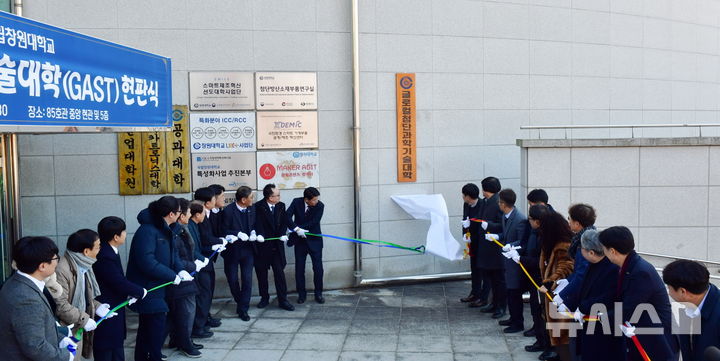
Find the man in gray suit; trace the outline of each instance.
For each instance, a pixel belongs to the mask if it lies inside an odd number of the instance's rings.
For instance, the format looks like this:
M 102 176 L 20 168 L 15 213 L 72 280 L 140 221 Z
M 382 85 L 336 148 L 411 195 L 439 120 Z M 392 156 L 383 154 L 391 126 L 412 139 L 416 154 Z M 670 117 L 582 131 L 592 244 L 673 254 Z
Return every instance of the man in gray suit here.
M 41 360 L 62 361 L 72 361 L 74 356 L 67 347 L 74 345 L 69 337 L 60 333 L 50 305 L 43 292 L 45 285 L 44 280 L 54 273 L 58 260 L 58 249 L 52 240 L 46 237 L 24 237 L 18 241 L 13 251 L 13 258 L 18 269 L 5 283 L 0 291 L 0 342 L 3 348 L 3 359 L 15 361 Z

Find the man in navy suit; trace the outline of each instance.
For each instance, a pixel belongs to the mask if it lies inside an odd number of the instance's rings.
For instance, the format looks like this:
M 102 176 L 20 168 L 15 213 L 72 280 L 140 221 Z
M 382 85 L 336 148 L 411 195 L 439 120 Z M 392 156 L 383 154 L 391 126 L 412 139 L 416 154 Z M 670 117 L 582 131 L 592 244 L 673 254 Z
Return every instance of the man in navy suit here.
M 209 317 L 215 285 L 215 277 L 214 262 L 217 257 L 213 257 L 210 261 L 210 265 L 200 270 L 195 276 L 195 281 L 198 288 L 198 292 L 196 296 L 196 311 L 193 326 L 192 335 L 197 338 L 206 338 L 212 334 L 208 328 L 220 326 L 220 321 Z M 212 222 L 220 223 L 221 213 L 212 211 L 217 204 L 215 192 L 211 187 L 204 187 L 196 190 L 194 195 L 194 199 L 203 203 L 205 217 L 203 222 L 197 224 L 201 254 L 205 257 L 210 257 L 213 253 L 213 247 L 223 243 L 221 239 L 217 236 Z
M 296 287 L 298 294 L 298 304 L 305 303 L 306 297 L 305 274 L 305 264 L 309 253 L 312 262 L 314 289 L 315 301 L 321 304 L 325 302 L 323 295 L 323 276 L 324 272 L 322 261 L 323 238 L 319 236 L 306 235 L 305 233 L 322 234 L 320 223 L 324 210 L 324 204 L 319 200 L 320 192 L 314 187 L 307 187 L 303 193 L 303 197 L 294 198 L 287 211 L 288 223 L 288 229 L 292 229 L 296 233 L 291 233 L 289 237 L 288 246 L 294 246 Z
M 623 226 L 614 226 L 600 232 L 599 239 L 606 257 L 614 264 L 620 267 L 614 302 L 622 302 L 622 314 L 615 314 L 611 309 L 609 313 L 614 327 L 619 327 L 627 337 L 623 338 L 624 346 L 618 351 L 608 350 L 606 360 L 625 360 L 640 361 L 644 359 L 629 338 L 635 335 L 644 349 L 653 361 L 675 361 L 679 359 L 677 338 L 671 333 L 672 313 L 668 294 L 664 284 L 654 267 L 637 254 L 634 250 L 634 237 L 628 228 Z M 651 317 L 645 309 L 636 321 L 632 319 L 638 307 L 649 307 L 659 318 L 660 323 L 652 320 L 657 317 Z M 623 325 L 627 322 L 631 322 L 636 331 Z
M 703 355 L 708 346 L 720 347 L 720 293 L 717 287 L 709 283 L 709 271 L 705 266 L 697 262 L 688 260 L 677 260 L 667 265 L 663 270 L 662 276 L 664 281 L 668 286 L 669 294 L 674 300 L 685 304 L 684 312 L 679 312 L 681 331 L 689 330 L 694 332 L 681 332 L 679 338 L 680 346 L 684 361 L 703 361 Z
M 288 239 L 287 235 L 288 223 L 285 206 L 280 200 L 280 192 L 274 184 L 267 184 L 263 190 L 264 198 L 255 204 L 257 212 L 256 227 L 258 235 L 257 254 L 255 261 L 255 271 L 257 276 L 259 292 L 261 300 L 256 307 L 263 308 L 269 304 L 268 277 L 268 270 L 272 267 L 279 307 L 291 312 L 295 308 L 287 301 L 287 288 L 284 270 L 286 264 L 285 243 Z M 265 241 L 266 238 L 280 238 L 272 240 Z
M 255 229 L 256 217 L 256 211 L 253 205 L 253 192 L 248 186 L 240 186 L 236 192 L 236 202 L 226 207 L 222 215 L 222 233 L 228 235 L 237 235 L 239 240 L 227 245 L 227 250 L 222 253 L 224 260 L 224 269 L 232 295 L 237 304 L 237 313 L 242 321 L 250 321 L 248 312 L 252 289 L 252 272 L 256 249 L 254 239 L 250 242 L 250 236 Z M 238 266 L 240 268 L 241 286 L 238 280 Z
M 98 224 L 98 232 L 102 246 L 97 256 L 97 261 L 92 265 L 101 293 L 96 299 L 100 302 L 115 306 L 125 301 L 130 297 L 136 300 L 144 298 L 147 292 L 144 288 L 131 282 L 126 279 L 122 266 L 118 248 L 125 243 L 127 234 L 125 222 L 120 217 L 110 216 L 102 219 Z M 93 352 L 95 361 L 124 361 L 124 341 L 126 337 L 125 307 L 115 311 L 119 314 L 115 317 L 106 319 L 101 327 L 95 330 L 93 345 Z

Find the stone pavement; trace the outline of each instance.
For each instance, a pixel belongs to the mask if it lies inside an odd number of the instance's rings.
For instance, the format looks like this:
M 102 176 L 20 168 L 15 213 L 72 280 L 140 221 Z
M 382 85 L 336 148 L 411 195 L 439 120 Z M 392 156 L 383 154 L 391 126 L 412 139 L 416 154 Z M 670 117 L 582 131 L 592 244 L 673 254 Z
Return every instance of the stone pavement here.
M 510 336 L 502 334 L 502 328 L 490 316 L 459 302 L 459 298 L 466 296 L 470 287 L 469 281 L 454 282 L 418 284 L 414 285 L 329 291 L 325 293 L 326 303 L 322 305 L 315 303 L 311 295 L 305 304 L 297 305 L 295 295 L 289 296 L 297 310 L 289 312 L 278 308 L 276 300 L 263 310 L 253 307 L 260 298 L 254 297 L 249 314 L 253 318 L 248 322 L 241 321 L 235 313 L 235 302 L 228 300 L 215 300 L 212 313 L 222 318 L 222 326 L 213 330 L 215 334 L 212 338 L 195 340 L 205 346 L 201 360 L 252 360 L 267 361 L 287 360 L 298 361 L 375 360 L 482 361 L 537 360 L 538 353 L 526 353 L 522 347 L 535 341 L 519 333 Z M 128 323 L 130 328 L 126 345 L 126 359 L 131 361 L 137 320 L 131 312 Z M 176 351 L 164 348 L 163 353 L 170 356 L 170 360 L 190 360 Z M 526 304 L 526 329 L 532 325 Z

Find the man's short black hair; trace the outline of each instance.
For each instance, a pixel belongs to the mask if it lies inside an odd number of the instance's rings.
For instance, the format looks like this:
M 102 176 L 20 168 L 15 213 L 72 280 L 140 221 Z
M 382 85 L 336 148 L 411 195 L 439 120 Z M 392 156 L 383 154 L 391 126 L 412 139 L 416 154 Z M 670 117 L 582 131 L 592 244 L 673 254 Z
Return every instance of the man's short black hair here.
M 201 213 L 205 211 L 205 208 L 202 201 L 196 200 L 195 200 L 190 203 L 190 211 L 191 217 L 195 216 L 197 214 Z
M 216 196 L 224 193 L 225 192 L 225 188 L 221 185 L 217 184 L 213 184 L 206 187 L 212 190 Z
M 31 274 L 38 270 L 41 263 L 51 263 L 52 259 L 58 256 L 59 250 L 56 244 L 49 237 L 23 237 L 14 245 L 12 255 L 18 270 L 27 274 Z
M 108 242 L 114 238 L 115 235 L 120 236 L 122 232 L 126 230 L 126 224 L 123 219 L 115 216 L 109 216 L 100 220 L 97 227 L 98 229 L 98 234 L 100 238 L 101 242 Z
M 508 188 L 504 189 L 502 189 L 498 194 L 500 202 L 501 201 L 510 207 L 514 207 L 517 198 L 516 194 L 512 189 Z
M 481 184 L 483 191 L 495 194 L 496 193 L 498 193 L 501 189 L 501 185 L 499 179 L 495 177 L 487 177 L 481 181 Z
M 214 190 L 213 190 L 208 187 L 203 187 L 196 190 L 194 196 L 194 200 L 199 200 L 203 202 L 210 202 L 215 195 L 215 194 Z
M 697 262 L 689 260 L 677 260 L 665 266 L 662 272 L 663 282 L 675 289 L 684 288 L 689 292 L 696 295 L 702 294 L 708 289 L 710 276 L 708 269 L 703 265 Z
M 468 183 L 463 186 L 461 191 L 463 195 L 470 197 L 472 199 L 478 199 L 480 191 L 477 185 L 473 183 Z
M 530 207 L 528 211 L 528 218 L 531 220 L 537 220 L 541 222 L 544 217 L 551 212 L 549 208 L 547 206 L 539 204 L 535 204 Z
M 596 215 L 595 211 L 593 207 L 587 204 L 579 203 L 580 204 L 575 204 L 570 207 L 568 212 L 571 219 L 580 223 L 583 228 L 591 226 L 595 224 L 596 219 Z
M 246 186 L 240 186 L 237 190 L 235 195 L 235 199 L 238 203 L 239 202 L 244 198 L 246 198 L 250 196 L 252 192 L 252 189 Z
M 613 226 L 600 232 L 599 239 L 603 246 L 609 249 L 612 248 L 624 255 L 626 255 L 633 251 L 635 246 L 634 238 L 630 230 L 624 226 Z
M 320 196 L 320 193 L 318 189 L 314 187 L 307 187 L 303 192 L 303 198 L 307 200 L 311 200 L 316 197 Z
M 273 189 L 277 188 L 276 187 L 276 185 L 272 183 L 268 183 L 270 184 L 265 185 L 263 189 L 263 196 L 266 198 L 268 198 L 273 195 Z
M 86 249 L 94 249 L 94 242 L 99 239 L 99 235 L 95 231 L 88 229 L 81 229 L 70 235 L 68 239 L 67 245 L 66 249 L 73 252 L 82 253 Z
M 534 203 L 542 203 L 547 204 L 549 200 L 549 199 L 548 195 L 544 189 L 534 189 L 528 193 L 527 198 L 528 201 Z

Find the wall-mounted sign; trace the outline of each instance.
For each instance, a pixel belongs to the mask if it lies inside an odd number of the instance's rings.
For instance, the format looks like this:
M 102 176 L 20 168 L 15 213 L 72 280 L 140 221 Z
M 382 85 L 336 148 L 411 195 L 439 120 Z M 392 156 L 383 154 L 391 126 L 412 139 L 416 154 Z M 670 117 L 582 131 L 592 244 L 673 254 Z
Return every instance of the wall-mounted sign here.
M 257 126 L 258 139 L 257 149 L 285 149 L 308 148 L 318 148 L 318 113 L 315 111 L 273 111 L 271 112 L 257 112 Z
M 396 73 L 396 98 L 397 120 L 397 176 L 398 182 L 415 182 L 417 177 L 416 154 L 416 111 L 415 92 L 416 86 L 414 73 Z
M 167 179 L 168 175 L 167 171 L 166 154 L 166 137 L 165 132 L 141 132 L 143 157 L 143 188 L 144 194 L 163 194 L 167 193 Z
M 313 72 L 275 72 L 261 73 L 255 73 L 256 103 L 257 110 L 312 110 L 317 109 L 317 74 Z
M 255 112 L 226 112 L 224 113 L 190 113 L 191 145 L 191 153 L 236 152 L 250 152 L 256 150 L 255 135 Z
M 105 41 L 0 11 L 0 92 L 0 122 L 4 125 L 123 127 L 169 127 L 171 123 L 171 60 L 167 58 Z
M 309 186 L 319 187 L 319 151 L 275 151 L 257 152 L 257 185 L 258 189 L 262 189 L 267 183 L 274 183 L 279 189 L 303 189 Z
M 169 193 L 186 193 L 191 192 L 190 175 L 189 120 L 188 107 L 183 105 L 179 106 L 177 105 L 173 107 L 173 126 L 172 131 L 165 133 L 166 137 L 167 154 L 168 190 Z
M 118 133 L 117 138 L 118 149 L 119 181 L 119 189 L 121 195 L 141 195 L 143 190 L 142 163 L 142 140 L 141 133 Z
M 251 72 L 189 72 L 189 84 L 190 110 L 253 110 L 255 106 L 254 81 L 254 74 Z
M 255 190 L 257 184 L 256 171 L 256 158 L 254 153 L 210 153 L 206 154 L 192 154 L 192 172 L 193 186 L 195 189 L 208 186 L 212 184 L 218 184 L 224 186 L 226 190 L 234 192 L 237 188 L 244 185 L 249 187 Z

